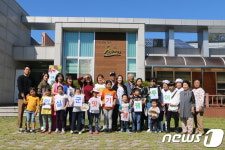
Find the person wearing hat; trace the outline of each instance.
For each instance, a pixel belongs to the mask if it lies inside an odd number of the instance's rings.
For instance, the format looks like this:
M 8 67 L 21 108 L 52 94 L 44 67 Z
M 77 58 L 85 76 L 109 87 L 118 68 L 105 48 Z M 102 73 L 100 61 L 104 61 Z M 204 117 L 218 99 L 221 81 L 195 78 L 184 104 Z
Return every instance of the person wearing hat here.
M 160 110 L 159 119 L 159 124 L 160 130 L 158 130 L 162 132 L 163 130 L 163 125 L 162 120 L 163 122 L 164 110 L 165 112 L 166 119 L 167 117 L 168 106 L 165 102 L 164 104 L 164 99 L 168 97 L 168 95 L 172 94 L 171 93 L 169 89 L 168 83 L 169 85 L 170 81 L 168 80 L 164 80 L 162 81 L 162 85 L 161 94 L 162 92 L 161 96 L 161 100 L 160 98 L 161 105 L 159 106 Z M 165 120 L 165 128 L 167 123 Z
M 116 81 L 116 73 L 114 72 L 110 72 L 110 80 L 112 83 L 112 87 L 113 87 Z
M 174 118 L 175 126 L 174 132 L 178 133 L 180 131 L 178 131 L 179 115 L 178 110 L 178 106 L 180 102 L 180 95 L 178 91 L 179 90 L 175 88 L 175 82 L 171 82 L 168 84 L 169 88 L 170 93 L 171 91 L 170 99 L 168 105 L 167 118 L 166 116 L 167 124 L 167 131 L 165 132 L 169 133 L 171 130 L 170 126 L 170 122 L 172 117 Z
M 151 97 L 151 89 L 153 88 L 157 88 L 158 95 L 158 99 L 154 99 L 157 103 L 159 102 L 161 95 L 161 89 L 158 85 L 157 87 L 157 79 L 155 78 L 151 78 L 150 82 L 150 86 L 148 87 L 147 88 L 146 104 L 147 111 L 148 110 L 149 110 L 151 106 L 152 108 L 152 103 L 151 103 L 153 99 Z M 147 121 L 148 119 L 147 123 L 149 124 L 147 124 L 148 128 L 147 132 L 151 132 L 150 131 L 151 118 L 148 114 Z
M 95 88 L 93 88 L 92 93 L 93 97 L 89 99 L 88 103 L 89 107 L 90 116 L 89 121 L 89 130 L 88 134 L 93 134 L 92 128 L 93 120 L 94 118 L 95 126 L 95 134 L 98 134 L 99 132 L 99 122 L 100 108 L 99 110 L 101 103 L 101 98 L 98 97 L 98 94 L 101 92 L 99 91 Z
M 183 80 L 179 78 L 178 77 L 175 81 L 176 85 L 176 89 L 178 89 L 178 93 L 179 92 L 183 91 Z

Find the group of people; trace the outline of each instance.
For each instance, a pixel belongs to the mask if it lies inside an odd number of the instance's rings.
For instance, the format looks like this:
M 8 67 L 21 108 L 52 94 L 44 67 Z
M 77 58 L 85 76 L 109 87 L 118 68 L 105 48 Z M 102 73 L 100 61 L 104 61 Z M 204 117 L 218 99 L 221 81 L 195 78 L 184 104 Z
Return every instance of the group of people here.
M 39 112 L 39 118 L 41 129 L 40 133 L 51 133 L 53 130 L 56 134 L 60 132 L 64 134 L 67 130 L 74 134 L 76 129 L 80 135 L 85 129 L 85 116 L 87 116 L 89 130 L 88 134 L 97 134 L 101 131 L 112 133 L 114 131 L 125 132 L 129 133 L 134 132 L 139 132 L 146 130 L 150 133 L 166 132 L 168 133 L 172 131 L 170 124 L 171 118 L 174 118 L 175 124 L 174 132 L 179 132 L 179 118 L 182 126 L 182 134 L 192 134 L 194 122 L 196 128 L 195 133 L 204 134 L 203 124 L 204 102 L 204 97 L 205 93 L 201 86 L 201 82 L 198 78 L 193 81 L 193 88 L 191 91 L 191 85 L 189 81 L 178 79 L 174 81 L 163 80 L 161 87 L 157 85 L 157 78 L 150 79 L 149 87 L 143 87 L 141 78 L 134 79 L 134 74 L 128 74 L 128 82 L 124 84 L 124 79 L 122 75 L 116 76 L 116 72 L 110 72 L 109 79 L 105 81 L 103 75 L 99 74 L 96 78 L 97 83 L 95 85 L 90 74 L 77 78 L 80 88 L 73 86 L 73 77 L 68 75 L 65 80 L 63 74 L 58 73 L 55 79 L 55 83 L 51 86 L 47 82 L 49 77 L 48 73 L 44 73 L 42 80 L 39 84 L 36 91 L 33 80 L 30 77 L 31 70 L 30 66 L 25 66 L 23 75 L 19 76 L 17 80 L 19 93 L 18 106 L 18 118 L 19 132 L 23 131 L 22 127 L 23 115 L 24 110 L 26 109 L 26 132 L 36 132 L 35 127 L 35 117 Z M 67 129 L 67 117 L 69 122 L 69 126 Z M 104 120 L 103 127 L 100 121 Z M 95 125 L 93 129 L 93 122 Z M 165 116 L 165 121 L 163 121 Z

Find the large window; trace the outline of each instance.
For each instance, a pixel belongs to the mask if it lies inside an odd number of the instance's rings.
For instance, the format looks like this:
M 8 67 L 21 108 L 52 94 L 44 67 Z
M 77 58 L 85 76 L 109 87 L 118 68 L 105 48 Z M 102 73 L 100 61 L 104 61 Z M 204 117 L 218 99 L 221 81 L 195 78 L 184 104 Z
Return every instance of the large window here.
M 92 68 L 94 68 L 93 61 L 94 63 L 94 57 L 93 59 L 94 51 L 94 33 L 78 32 L 64 32 L 64 39 L 63 43 L 64 59 L 63 63 L 64 67 L 64 73 L 73 75 L 75 77 L 82 76 L 86 74 L 90 74 L 93 75 L 94 73 Z
M 136 78 L 136 33 L 127 33 L 127 74 L 130 74 L 131 73 L 135 75 Z

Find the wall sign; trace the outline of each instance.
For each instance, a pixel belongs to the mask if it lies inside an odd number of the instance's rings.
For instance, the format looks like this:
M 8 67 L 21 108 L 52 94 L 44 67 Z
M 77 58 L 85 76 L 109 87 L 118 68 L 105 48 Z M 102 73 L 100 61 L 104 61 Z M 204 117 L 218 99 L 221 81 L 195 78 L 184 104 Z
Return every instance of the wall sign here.
M 121 51 L 120 50 L 112 49 L 111 49 L 109 45 L 108 45 L 104 53 L 105 58 L 106 57 L 117 56 L 121 56 Z

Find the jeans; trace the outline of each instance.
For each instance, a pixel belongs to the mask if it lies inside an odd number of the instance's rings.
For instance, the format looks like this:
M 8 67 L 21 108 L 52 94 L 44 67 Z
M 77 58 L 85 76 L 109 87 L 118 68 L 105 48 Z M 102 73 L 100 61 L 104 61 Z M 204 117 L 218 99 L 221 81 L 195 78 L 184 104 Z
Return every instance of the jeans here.
M 142 112 L 132 112 L 132 121 L 133 119 L 132 124 L 132 130 L 135 131 L 135 130 L 140 131 L 141 118 Z
M 92 127 L 93 121 L 94 119 L 95 125 L 95 131 L 98 131 L 99 129 L 99 112 L 98 114 L 90 113 L 89 127 L 89 130 L 92 131 Z
M 129 122 L 127 121 L 122 121 L 121 119 L 121 129 L 123 130 L 125 128 L 127 131 L 129 128 Z M 124 126 L 125 126 L 126 127 L 124 127 Z
M 85 111 L 82 111 L 81 124 L 81 126 L 85 127 Z M 89 109 L 87 110 L 88 122 L 90 119 L 90 113 Z M 88 100 L 85 100 L 85 103 L 88 104 Z M 88 123 L 89 125 L 89 122 Z
M 47 122 L 48 124 L 48 131 L 51 131 L 52 125 L 52 115 L 50 114 L 42 114 L 43 126 L 45 131 L 47 128 Z
M 111 129 L 112 129 L 112 117 L 113 109 L 103 109 L 104 115 L 104 129 L 108 129 L 106 128 Z
M 35 112 L 33 111 L 26 111 L 26 119 L 27 123 L 33 122 L 34 124 L 35 122 Z
M 61 121 L 62 125 L 62 128 L 65 129 L 65 110 L 58 110 L 60 111 L 56 111 L 56 128 L 59 128 L 60 119 L 62 122 Z
M 73 132 L 75 129 L 75 122 L 77 125 L 77 130 L 80 131 L 81 131 L 81 127 L 82 113 L 84 112 L 72 112 L 72 120 L 71 127 L 70 127 Z
M 155 131 L 158 131 L 158 118 L 156 119 L 151 119 L 151 122 L 150 129 L 152 132 L 154 126 Z
M 147 109 L 147 113 L 150 108 L 151 106 L 152 108 L 152 103 L 148 102 L 146 104 Z M 148 127 L 150 130 L 151 119 L 150 115 L 148 115 Z

